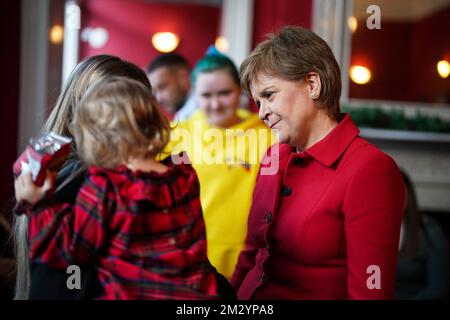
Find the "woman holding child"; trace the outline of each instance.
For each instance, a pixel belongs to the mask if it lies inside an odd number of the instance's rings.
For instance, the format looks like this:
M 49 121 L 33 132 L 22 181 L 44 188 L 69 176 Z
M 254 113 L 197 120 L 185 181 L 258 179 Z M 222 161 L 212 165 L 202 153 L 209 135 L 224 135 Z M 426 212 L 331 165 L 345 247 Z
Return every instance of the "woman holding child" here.
M 199 197 L 199 185 L 195 171 L 187 164 L 176 165 L 169 159 L 160 163 L 153 158 L 167 145 L 169 137 L 169 125 L 157 106 L 145 73 L 136 66 L 111 56 L 96 56 L 84 61 L 74 70 L 69 81 L 48 121 L 47 130 L 74 138 L 72 153 L 59 174 L 55 184 L 50 173 L 43 187 L 35 186 L 29 174 L 23 174 L 14 182 L 21 229 L 29 236 L 31 268 L 31 292 L 28 296 L 26 284 L 17 292 L 18 298 L 45 299 L 70 299 L 89 298 L 112 299 L 204 299 L 233 298 L 233 291 L 226 287 L 228 283 L 211 265 L 206 255 L 205 231 Z M 71 263 L 82 267 L 83 285 L 81 290 L 69 291 L 66 286 L 66 269 Z M 18 256 L 19 265 L 28 259 L 28 250 L 23 250 L 27 255 Z M 18 243 L 25 245 L 23 237 Z

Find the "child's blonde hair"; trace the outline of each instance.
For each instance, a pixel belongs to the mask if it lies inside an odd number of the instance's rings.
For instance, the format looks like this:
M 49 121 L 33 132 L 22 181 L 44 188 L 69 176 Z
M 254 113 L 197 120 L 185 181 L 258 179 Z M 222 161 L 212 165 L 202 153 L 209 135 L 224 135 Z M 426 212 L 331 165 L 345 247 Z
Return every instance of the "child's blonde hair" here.
M 163 151 L 170 138 L 170 126 L 168 121 L 159 109 L 158 105 L 149 88 L 137 81 L 124 77 L 109 77 L 92 86 L 86 93 L 77 109 L 74 120 L 75 138 L 80 155 L 87 164 L 108 168 L 112 168 L 127 162 L 131 159 L 143 159 L 155 156 Z

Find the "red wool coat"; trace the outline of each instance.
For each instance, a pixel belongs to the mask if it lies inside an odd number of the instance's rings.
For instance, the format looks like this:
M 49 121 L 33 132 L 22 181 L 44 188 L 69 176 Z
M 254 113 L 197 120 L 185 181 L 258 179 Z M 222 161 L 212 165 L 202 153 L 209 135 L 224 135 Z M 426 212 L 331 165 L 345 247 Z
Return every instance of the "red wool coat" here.
M 360 137 L 358 129 L 347 115 L 324 139 L 302 152 L 298 152 L 284 143 L 268 151 L 269 167 L 279 158 L 279 169 L 275 175 L 259 175 L 254 189 L 252 206 L 248 221 L 248 231 L 245 248 L 241 253 L 232 280 L 240 299 L 391 299 L 394 295 L 399 235 L 405 197 L 405 189 L 401 175 L 394 160 Z

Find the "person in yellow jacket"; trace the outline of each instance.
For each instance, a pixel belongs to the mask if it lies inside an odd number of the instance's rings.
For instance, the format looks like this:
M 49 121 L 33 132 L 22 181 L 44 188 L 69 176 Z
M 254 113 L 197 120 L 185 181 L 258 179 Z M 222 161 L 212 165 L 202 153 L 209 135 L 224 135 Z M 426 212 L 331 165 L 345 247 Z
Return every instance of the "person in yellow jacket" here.
M 180 151 L 186 151 L 190 161 L 197 172 L 200 183 L 200 197 L 206 228 L 208 258 L 221 274 L 230 279 L 235 267 L 240 252 L 243 248 L 247 229 L 247 222 L 253 190 L 263 154 L 274 141 L 274 137 L 257 115 L 240 108 L 241 91 L 238 72 L 233 62 L 226 56 L 213 52 L 200 59 L 192 73 L 195 95 L 200 109 L 184 122 L 175 123 L 168 150 L 175 157 Z

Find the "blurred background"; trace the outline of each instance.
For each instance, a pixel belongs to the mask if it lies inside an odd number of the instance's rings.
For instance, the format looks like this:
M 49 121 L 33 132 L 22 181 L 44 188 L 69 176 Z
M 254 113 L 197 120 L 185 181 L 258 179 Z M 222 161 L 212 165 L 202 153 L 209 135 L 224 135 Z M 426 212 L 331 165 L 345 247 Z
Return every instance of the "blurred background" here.
M 400 167 L 410 175 L 416 188 L 420 210 L 435 218 L 440 223 L 448 238 L 450 231 L 450 0 L 183 0 L 17 0 L 0 2 L 2 15 L 0 32 L 2 73 L 0 78 L 2 155 L 0 159 L 0 207 L 5 227 L 11 218 L 11 200 L 13 196 L 12 164 L 30 137 L 37 135 L 45 119 L 55 102 L 64 81 L 77 63 L 90 56 L 102 53 L 116 55 L 132 62 L 145 69 L 151 60 L 162 52 L 176 52 L 186 57 L 192 68 L 212 43 L 239 65 L 266 33 L 276 31 L 285 25 L 297 25 L 312 29 L 329 43 L 341 67 L 343 83 L 342 104 L 343 111 L 350 112 L 362 131 L 362 135 L 394 157 Z

